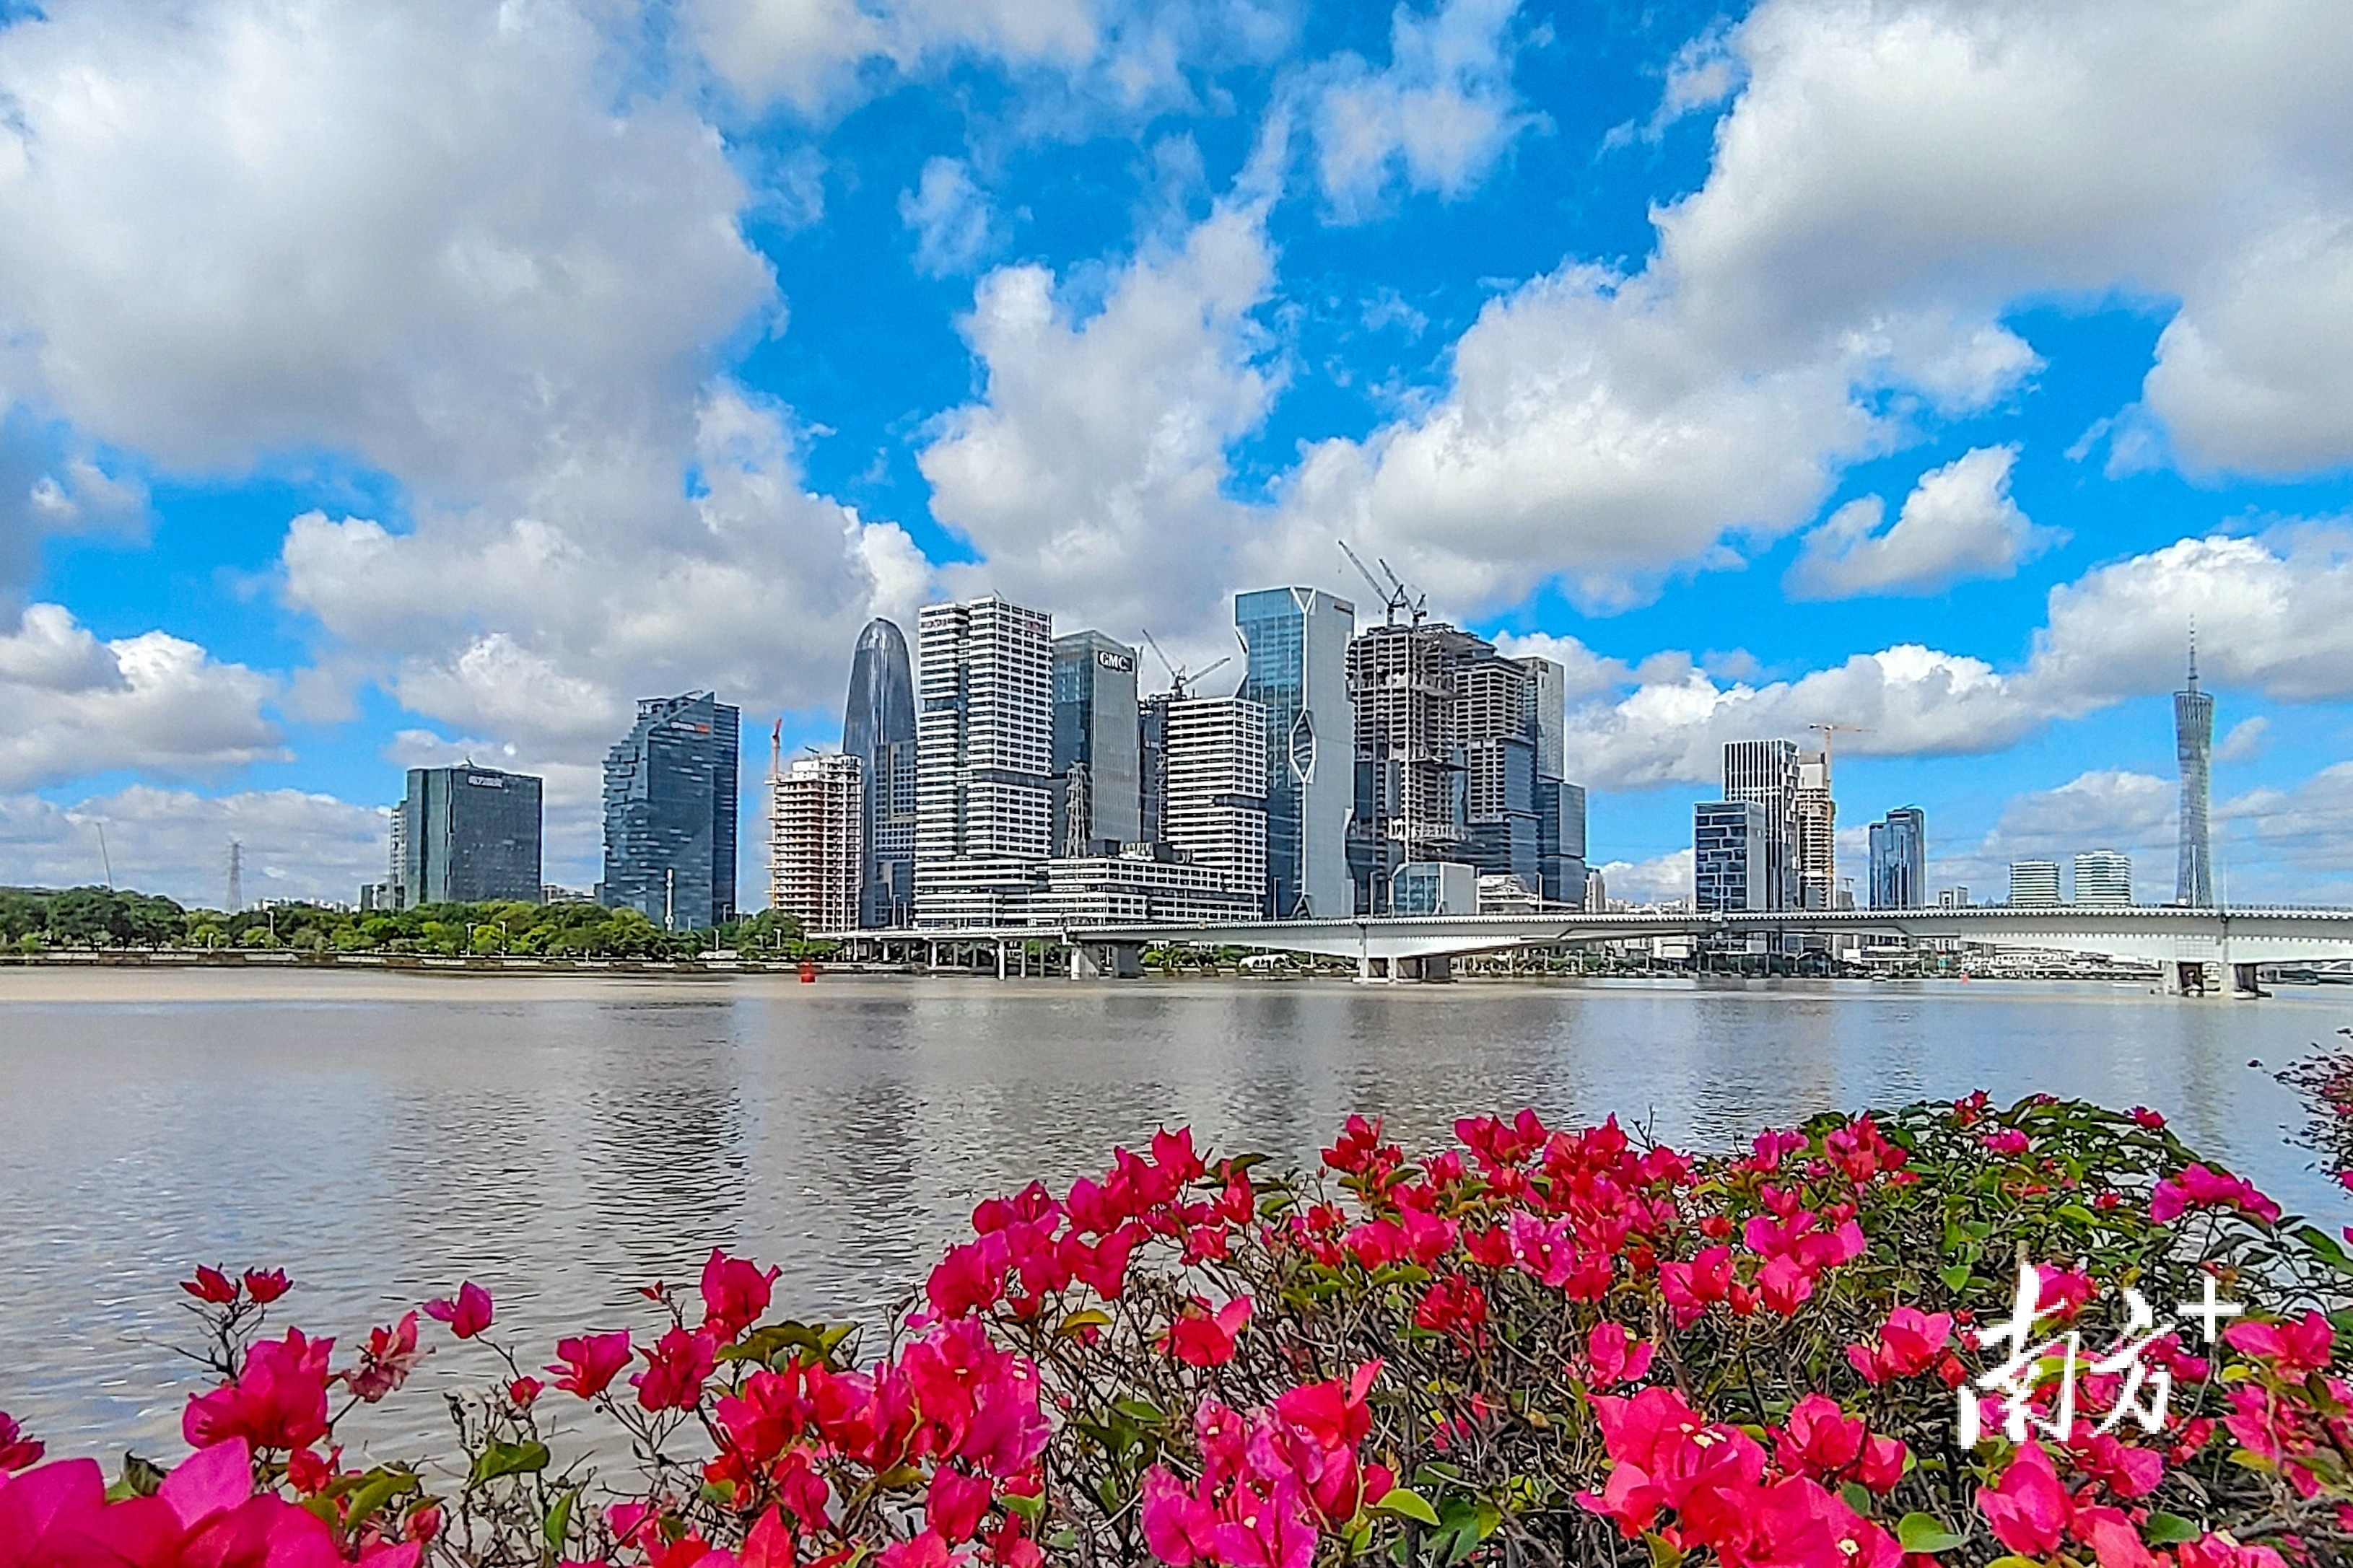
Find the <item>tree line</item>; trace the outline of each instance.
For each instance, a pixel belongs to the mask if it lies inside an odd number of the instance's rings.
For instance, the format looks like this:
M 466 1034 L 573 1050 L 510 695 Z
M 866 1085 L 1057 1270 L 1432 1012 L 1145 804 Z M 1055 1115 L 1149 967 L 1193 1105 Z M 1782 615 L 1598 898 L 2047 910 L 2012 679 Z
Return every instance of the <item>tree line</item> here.
M 427 904 L 398 911 L 356 911 L 297 901 L 235 911 L 186 907 L 162 896 L 96 887 L 64 889 L 0 888 L 0 944 L 27 955 L 52 949 L 293 951 L 299 952 L 673 959 L 720 949 L 790 960 L 821 955 L 830 945 L 806 942 L 798 922 L 789 916 L 768 910 L 711 930 L 666 931 L 638 911 L 575 901 L 539 904 L 518 901 Z

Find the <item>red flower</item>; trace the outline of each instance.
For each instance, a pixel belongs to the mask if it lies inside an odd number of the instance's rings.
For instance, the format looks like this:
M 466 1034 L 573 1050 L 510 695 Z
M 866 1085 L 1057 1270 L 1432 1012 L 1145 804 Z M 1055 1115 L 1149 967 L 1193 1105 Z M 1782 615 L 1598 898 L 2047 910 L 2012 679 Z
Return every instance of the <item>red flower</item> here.
M 2232 1323 L 2221 1334 L 2226 1344 L 2254 1359 L 2270 1363 L 2278 1376 L 2298 1382 L 2312 1373 L 2325 1370 L 2330 1365 L 2334 1334 L 2327 1319 L 2317 1311 L 2309 1311 L 2296 1322 L 2248 1321 Z
M 1237 1297 L 1212 1313 L 1207 1302 L 1196 1297 L 1182 1315 L 1170 1325 L 1166 1342 L 1167 1352 L 1185 1364 L 1198 1367 L 1223 1365 L 1234 1359 L 1237 1337 L 1251 1315 L 1253 1301 L 1247 1296 Z
M 480 1333 L 491 1325 L 493 1316 L 493 1303 L 490 1293 L 475 1282 L 463 1282 L 454 1299 L 438 1299 L 426 1302 L 424 1309 L 427 1315 L 448 1325 L 459 1339 L 470 1339 Z
M 714 1247 L 702 1268 L 700 1286 L 706 1310 L 705 1328 L 713 1331 L 722 1342 L 730 1341 L 759 1320 L 770 1304 L 773 1285 L 781 1270 L 773 1267 L 764 1273 L 751 1261 L 730 1257 Z
M 546 1386 L 541 1380 L 524 1374 L 509 1382 L 507 1392 L 510 1402 L 520 1409 L 528 1409 Z
M 589 1400 L 605 1392 L 615 1377 L 632 1359 L 630 1335 L 627 1330 L 609 1333 L 586 1335 L 559 1340 L 555 1350 L 560 1362 L 545 1369 L 557 1374 L 555 1387 Z
M 702 1382 L 715 1368 L 715 1347 L 707 1333 L 673 1327 L 663 1334 L 654 1348 L 638 1352 L 648 1362 L 647 1370 L 632 1376 L 629 1384 L 638 1391 L 638 1403 L 649 1411 L 693 1408 L 700 1402 Z
M 282 1269 L 262 1270 L 249 1268 L 242 1276 L 242 1282 L 247 1293 L 256 1304 L 266 1306 L 282 1297 L 291 1288 L 291 1282 Z
M 30 1467 L 43 1457 L 46 1446 L 25 1436 L 18 1423 L 4 1412 L 0 1412 L 0 1476 Z
M 2147 1107 L 2136 1105 L 2130 1111 L 2131 1119 L 2140 1126 L 2152 1131 L 2162 1130 L 2167 1124 L 2166 1120 L 2160 1112 Z
M 1977 1500 L 1995 1535 L 2013 1552 L 2038 1559 L 2049 1557 L 2059 1546 L 2073 1513 L 2070 1497 L 2058 1479 L 2050 1458 L 2037 1442 L 2029 1442 L 2020 1448 L 2000 1479 L 1992 1487 L 1979 1489 Z
M 1424 1330 L 1466 1337 L 1475 1333 L 1488 1320 L 1488 1303 L 1482 1289 L 1461 1274 L 1448 1274 L 1431 1282 L 1417 1307 L 1414 1322 Z
M 1866 1383 L 1876 1385 L 1894 1378 L 1917 1375 L 1936 1365 L 1951 1335 L 1953 1319 L 1950 1313 L 1927 1314 L 1910 1305 L 1893 1309 L 1874 1345 L 1851 1344 L 1845 1348 L 1846 1358 Z
M 212 1304 L 227 1304 L 237 1300 L 238 1287 L 221 1268 L 211 1266 L 198 1266 L 193 1279 L 181 1282 L 181 1289 L 198 1300 Z
M 978 1532 L 992 1497 L 992 1487 L 987 1479 L 970 1477 L 943 1464 L 934 1474 L 926 1498 L 926 1523 L 932 1531 L 950 1543 L 972 1540 Z
M 1639 1381 L 1648 1373 L 1655 1351 L 1648 1342 L 1637 1340 L 1624 1326 L 1606 1319 L 1597 1324 L 1588 1336 L 1585 1363 L 1594 1387 L 1609 1388 Z
M 257 1448 L 303 1448 L 327 1434 L 327 1368 L 332 1339 L 307 1340 L 299 1330 L 290 1329 L 282 1341 L 259 1342 L 251 1350 L 237 1381 L 191 1399 L 183 1415 L 184 1438 L 197 1449 L 240 1438 Z
M 418 1350 L 417 1314 L 413 1311 L 405 1314 L 396 1325 L 372 1329 L 359 1364 L 343 1374 L 343 1380 L 362 1402 L 375 1403 L 400 1387 L 426 1352 Z
M 1691 1262 L 1672 1262 L 1661 1265 L 1660 1279 L 1662 1292 L 1671 1308 L 1677 1328 L 1688 1328 L 1704 1315 L 1708 1305 L 1726 1299 L 1733 1284 L 1730 1247 L 1717 1245 L 1703 1250 Z

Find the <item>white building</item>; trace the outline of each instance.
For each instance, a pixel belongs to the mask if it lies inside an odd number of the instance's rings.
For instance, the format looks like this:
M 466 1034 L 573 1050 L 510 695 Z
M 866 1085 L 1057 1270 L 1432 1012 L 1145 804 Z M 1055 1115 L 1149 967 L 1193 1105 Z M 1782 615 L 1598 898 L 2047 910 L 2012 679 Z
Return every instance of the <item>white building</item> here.
M 2055 908 L 2061 905 L 2060 868 L 2057 862 L 2046 859 L 2030 859 L 2010 863 L 2009 902 L 2011 908 Z
M 855 755 L 827 754 L 800 758 L 771 780 L 769 907 L 798 920 L 806 931 L 837 931 L 856 929 L 859 920 L 864 811 L 862 767 Z
M 1195 865 L 1216 870 L 1225 880 L 1227 890 L 1262 906 L 1267 882 L 1267 759 L 1264 709 L 1240 698 L 1188 698 L 1167 705 L 1166 841 Z
M 918 789 L 915 858 L 917 924 L 936 927 L 1008 924 L 1051 848 L 1052 642 L 1050 617 L 992 595 L 974 601 L 925 606 L 919 615 L 917 695 Z
M 2077 853 L 2073 858 L 2074 901 L 2077 906 L 2126 907 L 2133 903 L 2132 864 L 2129 856 L 2108 848 Z
M 1042 870 L 1042 885 L 1029 896 L 1028 919 L 1031 924 L 1047 927 L 1163 922 L 1202 924 L 1251 921 L 1261 917 L 1257 900 L 1228 889 L 1224 875 L 1212 868 L 1138 855 L 1050 860 Z
M 1767 910 L 1801 907 L 1799 802 L 1801 784 L 1799 748 L 1787 740 L 1729 742 L 1724 746 L 1724 802 L 1757 804 L 1762 810 L 1761 837 L 1753 842 L 1748 868 L 1750 908 Z M 1822 772 L 1823 795 L 1828 798 L 1827 763 Z

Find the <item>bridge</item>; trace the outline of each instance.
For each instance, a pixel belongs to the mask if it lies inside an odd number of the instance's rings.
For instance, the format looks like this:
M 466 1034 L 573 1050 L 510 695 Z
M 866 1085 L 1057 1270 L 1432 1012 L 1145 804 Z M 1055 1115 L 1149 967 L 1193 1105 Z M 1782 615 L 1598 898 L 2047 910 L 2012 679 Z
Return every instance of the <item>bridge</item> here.
M 1008 946 L 1045 942 L 1069 950 L 1069 973 L 1074 976 L 1134 974 L 1143 948 L 1175 944 L 1235 947 L 1355 960 L 1361 981 L 1444 979 L 1457 956 L 1681 936 L 1745 949 L 1744 938 L 1857 933 L 2101 955 L 2158 963 L 2168 992 L 2205 991 L 2208 968 L 2218 971 L 2228 995 L 2254 995 L 2259 968 L 2353 960 L 2353 910 L 2295 908 L 2200 909 L 2176 906 L 2067 907 L 2038 909 L 1991 907 L 1720 914 L 1555 912 L 1383 917 L 1226 923 L 839 932 L 833 938 L 849 944 L 930 943 L 935 963 L 940 945 L 996 945 L 999 974 L 1005 973 Z

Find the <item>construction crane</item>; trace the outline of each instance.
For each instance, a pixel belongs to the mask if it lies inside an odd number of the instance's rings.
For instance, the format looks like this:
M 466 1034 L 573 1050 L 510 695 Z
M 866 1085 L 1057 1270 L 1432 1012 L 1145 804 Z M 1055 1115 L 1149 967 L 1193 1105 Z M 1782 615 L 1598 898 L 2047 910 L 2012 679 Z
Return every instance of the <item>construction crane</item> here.
M 1826 758 L 1831 754 L 1832 748 L 1832 736 L 1834 732 L 1874 733 L 1871 728 L 1831 722 L 1810 722 L 1804 727 L 1823 733 L 1822 751 Z
M 1408 611 L 1412 625 L 1418 626 L 1426 616 L 1426 594 L 1417 599 L 1383 558 L 1377 558 L 1383 573 L 1388 578 L 1388 587 L 1384 587 L 1344 539 L 1335 542 L 1385 605 L 1385 624 L 1393 626 L 1398 611 Z
M 1148 629 L 1143 629 L 1143 638 L 1168 671 L 1172 684 L 1171 695 L 1175 700 L 1183 700 L 1187 697 L 1187 684 L 1198 680 L 1231 661 L 1232 656 L 1227 655 L 1199 670 L 1190 670 L 1171 661 Z

